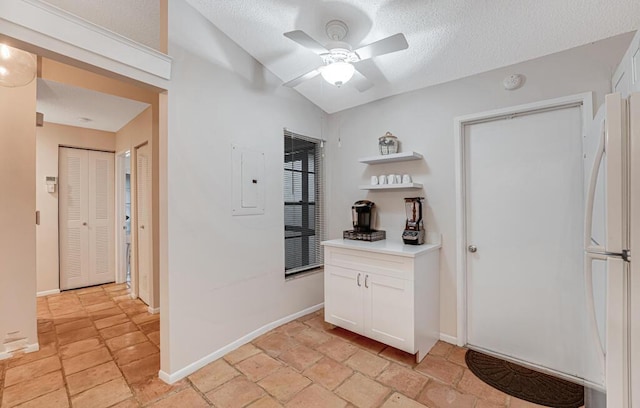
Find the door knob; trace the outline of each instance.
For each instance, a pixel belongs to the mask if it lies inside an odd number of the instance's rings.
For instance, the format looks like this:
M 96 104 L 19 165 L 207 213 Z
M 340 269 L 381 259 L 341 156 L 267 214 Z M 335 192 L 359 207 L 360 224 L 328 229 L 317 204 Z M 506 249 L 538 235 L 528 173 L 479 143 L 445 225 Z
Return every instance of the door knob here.
M 478 252 L 477 251 L 477 247 L 474 245 L 469 245 L 468 247 L 468 251 L 472 253 Z

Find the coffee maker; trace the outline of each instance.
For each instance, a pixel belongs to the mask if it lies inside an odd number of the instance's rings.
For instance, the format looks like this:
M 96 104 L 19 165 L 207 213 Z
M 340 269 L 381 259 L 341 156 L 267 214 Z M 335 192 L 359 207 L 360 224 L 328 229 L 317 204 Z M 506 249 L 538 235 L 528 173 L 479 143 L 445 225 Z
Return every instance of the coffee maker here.
M 347 230 L 343 232 L 343 238 L 345 239 L 369 241 L 375 241 L 385 239 L 386 235 L 385 231 L 378 231 L 373 229 L 374 221 L 374 209 L 375 205 L 373 202 L 366 200 L 359 200 L 352 205 L 352 218 L 353 230 Z
M 403 232 L 402 237 L 404 244 L 415 245 L 421 245 L 425 243 L 425 229 L 423 221 L 422 206 L 422 201 L 425 197 L 413 197 L 409 198 L 405 198 L 405 207 L 407 218 L 404 232 Z
M 361 200 L 354 203 L 352 207 L 352 218 L 354 231 L 359 232 L 370 232 L 372 228 L 371 227 L 373 224 L 373 209 L 375 205 L 373 202 L 366 200 Z

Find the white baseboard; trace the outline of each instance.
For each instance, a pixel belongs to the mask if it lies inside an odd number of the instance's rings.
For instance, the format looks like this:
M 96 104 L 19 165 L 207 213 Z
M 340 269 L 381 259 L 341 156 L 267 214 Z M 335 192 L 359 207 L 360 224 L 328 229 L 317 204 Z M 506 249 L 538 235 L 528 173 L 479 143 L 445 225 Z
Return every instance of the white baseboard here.
M 457 345 L 457 337 L 449 335 L 442 333 L 440 333 L 440 339 L 441 341 L 455 345 Z
M 148 306 L 148 312 L 151 314 L 156 314 L 160 312 L 160 307 L 154 308 L 153 308 L 150 306 Z
M 0 360 L 2 360 L 10 358 L 18 354 L 35 352 L 39 350 L 39 343 L 32 343 L 23 348 L 19 350 L 0 352 Z
M 324 302 L 313 306 L 275 321 L 267 324 L 261 327 L 231 343 L 221 348 L 193 363 L 171 374 L 165 372 L 160 369 L 158 377 L 168 384 L 172 384 L 182 379 L 195 372 L 206 365 L 220 358 L 228 353 L 249 342 L 263 334 L 275 328 L 305 315 L 324 308 Z
M 54 290 L 49 290 L 38 292 L 36 293 L 37 297 L 47 296 L 48 295 L 59 294 L 61 290 L 57 289 L 52 289 Z

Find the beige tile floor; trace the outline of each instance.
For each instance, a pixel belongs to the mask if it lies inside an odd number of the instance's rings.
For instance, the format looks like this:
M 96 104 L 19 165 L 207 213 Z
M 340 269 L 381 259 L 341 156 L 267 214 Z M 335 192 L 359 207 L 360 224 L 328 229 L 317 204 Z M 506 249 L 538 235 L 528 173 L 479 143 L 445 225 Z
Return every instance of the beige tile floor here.
M 465 366 L 463 349 L 439 342 L 420 364 L 415 364 L 413 356 L 325 323 L 320 312 L 313 313 L 269 332 L 171 386 L 158 379 L 159 361 L 159 315 L 149 314 L 141 301 L 130 299 L 125 285 L 110 284 L 38 298 L 38 324 L 40 351 L 0 361 L 0 389 L 1 407 L 88 407 L 92 408 L 115 407 L 244 407 L 257 408 L 280 407 L 328 408 L 335 407 L 433 407 L 485 408 L 496 407 L 520 408 L 537 406 L 513 398 L 482 383 Z

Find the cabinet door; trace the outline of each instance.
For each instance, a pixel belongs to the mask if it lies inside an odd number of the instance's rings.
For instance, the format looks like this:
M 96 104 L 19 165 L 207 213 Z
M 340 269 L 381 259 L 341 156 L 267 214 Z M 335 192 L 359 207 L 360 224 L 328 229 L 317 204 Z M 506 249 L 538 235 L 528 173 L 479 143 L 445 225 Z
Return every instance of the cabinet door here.
M 363 323 L 364 319 L 363 312 L 363 285 L 365 272 L 329 265 L 325 265 L 325 320 L 328 322 L 357 333 L 363 334 L 364 330 Z
M 414 293 L 412 281 L 373 274 L 366 274 L 364 283 L 365 335 L 384 343 L 410 353 L 415 353 L 414 340 Z
M 114 213 L 114 153 L 94 151 L 87 151 L 88 157 L 89 182 L 88 189 L 89 266 L 89 285 L 96 285 L 114 281 L 115 259 L 115 241 L 114 228 L 115 224 Z

